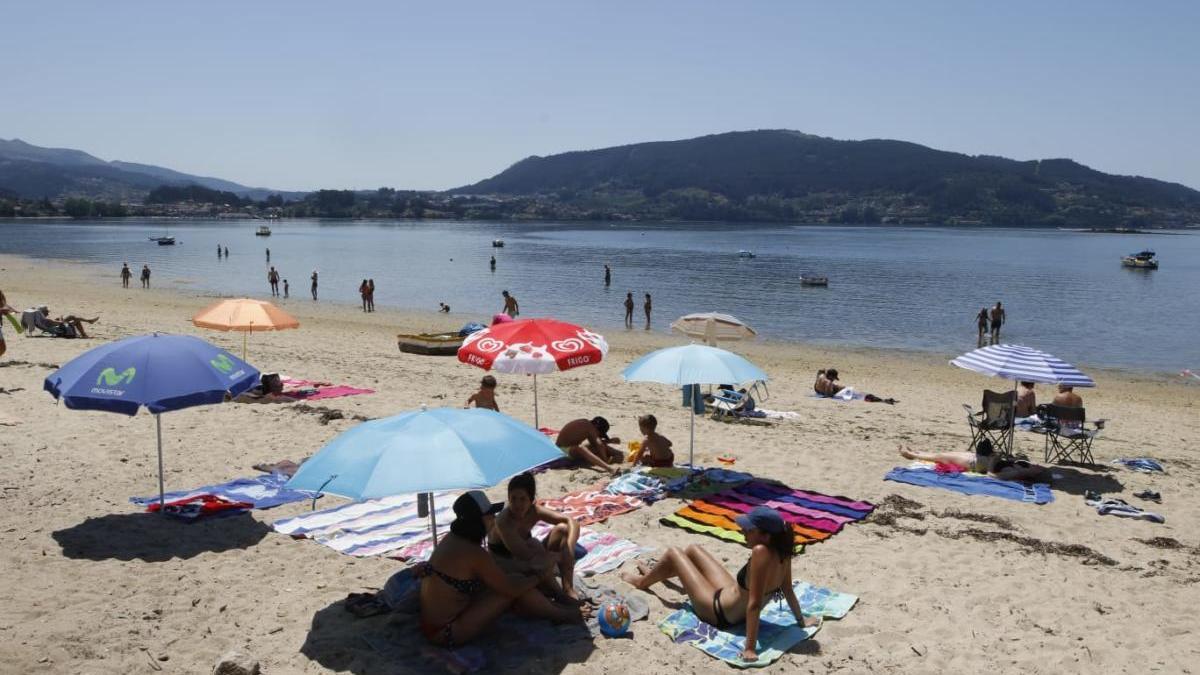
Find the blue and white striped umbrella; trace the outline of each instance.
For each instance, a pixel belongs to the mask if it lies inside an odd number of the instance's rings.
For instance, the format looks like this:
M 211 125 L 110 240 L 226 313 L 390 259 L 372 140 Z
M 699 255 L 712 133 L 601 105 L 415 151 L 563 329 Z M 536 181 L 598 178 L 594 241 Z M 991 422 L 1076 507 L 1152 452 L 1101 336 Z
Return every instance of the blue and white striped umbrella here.
M 986 375 L 1017 381 L 1025 381 L 1047 384 L 1063 384 L 1075 387 L 1095 387 L 1094 381 L 1075 367 L 1050 354 L 1031 348 L 1019 345 L 994 345 L 973 350 L 949 362 L 953 365 Z

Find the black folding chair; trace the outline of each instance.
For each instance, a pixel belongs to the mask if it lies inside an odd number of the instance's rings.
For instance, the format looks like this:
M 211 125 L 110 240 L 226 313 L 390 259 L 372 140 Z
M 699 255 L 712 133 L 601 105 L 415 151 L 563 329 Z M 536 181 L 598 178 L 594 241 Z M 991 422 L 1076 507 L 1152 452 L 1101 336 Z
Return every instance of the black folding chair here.
M 994 451 L 1003 455 L 1012 455 L 1014 414 L 1017 395 L 1016 391 L 1009 391 L 1002 393 L 986 390 L 983 393 L 982 410 L 976 413 L 970 405 L 963 404 L 972 433 L 970 448 L 972 452 L 980 440 L 986 438 L 992 443 Z
M 1038 407 L 1038 415 L 1041 419 L 1045 435 L 1045 461 L 1055 463 L 1077 459 L 1080 463 L 1095 464 L 1091 449 L 1093 441 L 1104 427 L 1106 420 L 1102 419 L 1095 420 L 1091 429 L 1085 427 L 1086 420 L 1085 409 L 1051 404 L 1045 404 Z

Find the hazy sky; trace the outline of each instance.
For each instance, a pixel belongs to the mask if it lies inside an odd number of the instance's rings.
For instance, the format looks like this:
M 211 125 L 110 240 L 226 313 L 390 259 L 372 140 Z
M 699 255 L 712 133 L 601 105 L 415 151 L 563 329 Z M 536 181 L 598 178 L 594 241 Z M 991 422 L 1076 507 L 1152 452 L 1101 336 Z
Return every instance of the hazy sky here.
M 1142 175 L 1200 186 L 1200 2 L 966 2 L 799 2 L 570 2 L 223 2 L 39 1 L 5 3 L 0 55 L 0 137 L 84 150 L 103 158 L 142 162 L 278 189 L 402 187 L 440 189 L 479 181 L 530 155 L 758 128 L 788 128 L 841 139 L 894 138 L 972 154 L 996 154 L 1020 159 L 1069 157 L 1105 172 Z

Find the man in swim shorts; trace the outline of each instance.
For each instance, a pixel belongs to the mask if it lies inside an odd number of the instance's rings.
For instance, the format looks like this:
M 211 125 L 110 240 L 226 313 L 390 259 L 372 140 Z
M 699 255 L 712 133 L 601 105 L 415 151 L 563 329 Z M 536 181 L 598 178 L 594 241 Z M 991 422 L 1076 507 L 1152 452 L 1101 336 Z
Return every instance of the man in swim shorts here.
M 602 417 L 596 417 L 590 420 L 582 418 L 570 421 L 562 427 L 555 441 L 556 445 L 565 455 L 596 469 L 616 475 L 620 473 L 622 469 L 612 465 L 622 463 L 625 454 L 619 449 L 620 439 L 606 435 L 610 428 L 608 421 Z
M 506 290 L 501 292 L 504 299 L 504 306 L 502 311 L 510 317 L 515 319 L 519 314 L 519 306 L 516 298 Z
M 1002 308 L 1002 304 L 998 301 L 990 311 L 990 342 L 993 346 L 1000 343 L 1000 329 L 1006 318 L 1005 310 Z

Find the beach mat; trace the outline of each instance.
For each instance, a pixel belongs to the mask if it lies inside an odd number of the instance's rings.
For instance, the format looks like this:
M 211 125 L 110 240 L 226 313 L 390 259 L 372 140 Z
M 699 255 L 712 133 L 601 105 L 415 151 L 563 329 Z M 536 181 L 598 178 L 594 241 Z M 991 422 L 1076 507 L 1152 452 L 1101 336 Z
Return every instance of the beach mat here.
M 405 550 L 418 548 L 431 539 L 428 516 L 419 516 L 416 495 L 399 495 L 379 499 L 356 502 L 276 521 L 272 526 L 279 533 L 299 538 L 310 538 L 341 553 L 357 557 L 385 556 L 403 558 Z M 453 518 L 452 506 L 458 492 L 441 492 L 434 495 L 437 521 L 447 526 Z
M 690 603 L 669 615 L 660 622 L 659 627 L 673 642 L 692 646 L 737 668 L 762 667 L 772 664 L 795 645 L 815 635 L 822 625 L 805 628 L 797 624 L 787 603 L 773 601 L 767 603 L 761 613 L 758 641 L 758 661 L 746 662 L 739 658 L 745 643 L 745 623 L 738 624 L 723 631 L 701 620 L 694 612 Z M 857 602 L 856 596 L 814 586 L 802 581 L 795 581 L 793 587 L 805 615 L 834 619 L 843 618 Z
M 1054 501 L 1054 497 L 1049 485 L 1043 483 L 1027 484 L 1016 481 L 1005 481 L 986 475 L 967 473 L 939 473 L 932 468 L 918 467 L 897 467 L 888 472 L 884 479 L 918 486 L 939 488 L 969 495 L 982 495 L 1041 505 Z
M 588 525 L 604 521 L 610 517 L 630 512 L 646 505 L 643 500 L 635 496 L 607 493 L 602 486 L 595 486 L 557 497 L 538 500 L 539 504 L 574 519 L 581 525 Z
M 376 390 L 365 388 L 359 388 L 346 385 L 335 385 L 328 383 L 290 378 L 282 378 L 283 390 L 281 394 L 287 397 L 309 401 L 321 400 L 356 395 L 373 394 Z
M 755 479 L 752 474 L 720 468 L 706 468 L 692 469 L 684 467 L 647 469 L 646 474 L 664 481 L 668 495 L 682 499 L 695 499 L 725 491 L 735 486 L 747 483 Z
M 249 503 L 254 509 L 268 509 L 284 504 L 313 499 L 316 495 L 312 492 L 293 490 L 286 487 L 289 477 L 282 474 L 269 474 L 267 475 L 236 479 L 221 484 L 206 486 L 185 491 L 166 492 L 164 497 L 167 502 L 178 502 L 206 495 L 211 495 L 235 502 Z M 148 506 L 159 503 L 159 494 L 145 497 L 131 497 L 130 502 L 139 506 Z

